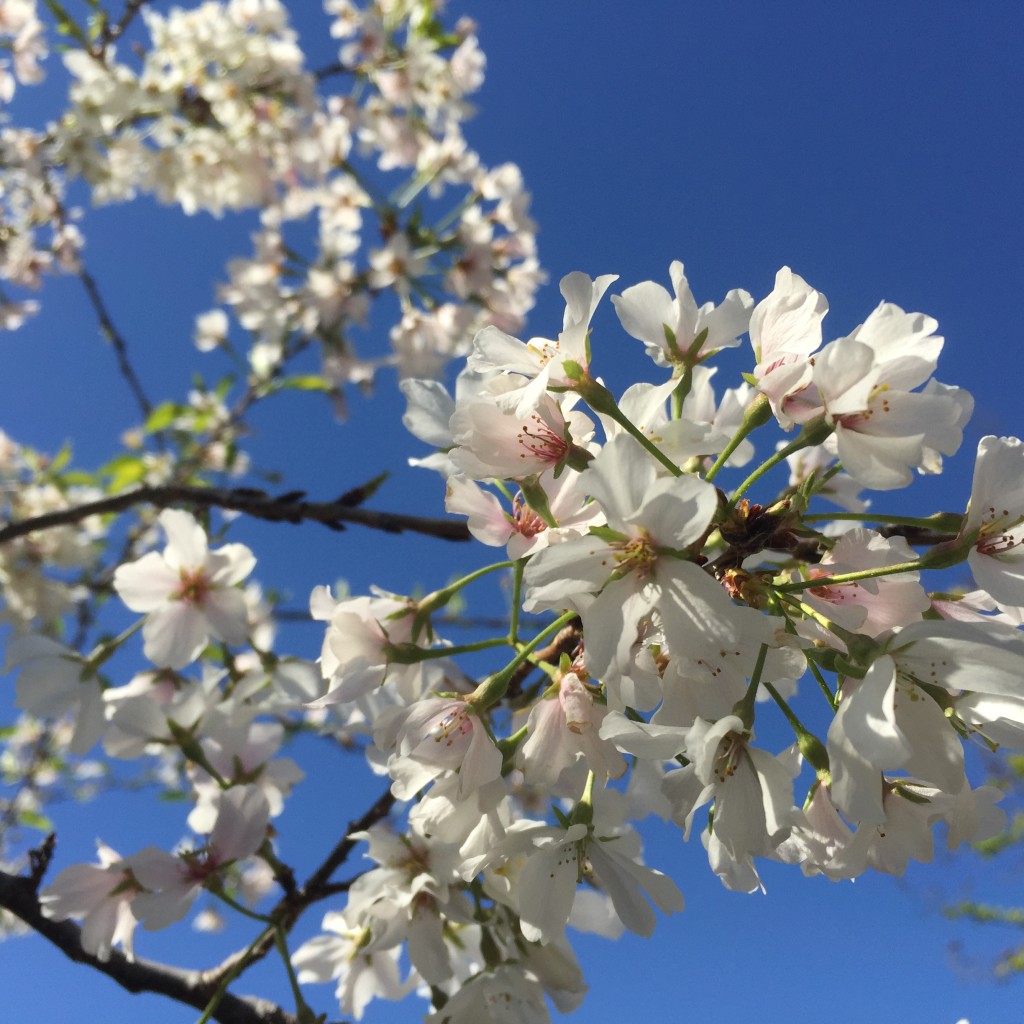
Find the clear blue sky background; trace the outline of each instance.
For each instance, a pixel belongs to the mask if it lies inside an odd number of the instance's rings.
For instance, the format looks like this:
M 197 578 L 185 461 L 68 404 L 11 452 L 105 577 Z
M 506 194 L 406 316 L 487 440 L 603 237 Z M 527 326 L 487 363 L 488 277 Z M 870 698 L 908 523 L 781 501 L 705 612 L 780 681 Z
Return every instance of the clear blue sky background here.
M 818 0 L 617 3 L 481 0 L 465 9 L 478 20 L 489 71 L 468 136 L 487 164 L 515 160 L 533 192 L 542 261 L 551 279 L 530 322 L 531 333 L 550 334 L 561 321 L 557 279 L 569 270 L 621 274 L 620 288 L 651 277 L 666 284 L 669 261 L 683 259 L 699 302 L 735 287 L 766 295 L 778 267 L 788 263 L 830 298 L 827 337 L 848 333 L 882 298 L 935 316 L 947 341 L 937 377 L 972 390 L 978 405 L 961 453 L 945 474 L 875 506 L 919 513 L 964 507 L 978 437 L 1024 430 L 1019 359 L 1024 213 L 1021 196 L 1023 8 L 1017 0 L 868 0 L 842 5 Z M 842 886 L 766 864 L 766 896 L 730 895 L 711 875 L 699 842 L 654 832 L 647 860 L 673 874 L 689 900 L 686 913 L 660 923 L 653 940 L 581 941 L 578 946 L 592 991 L 576 1019 L 590 1022 L 729 1019 L 784 1024 L 794 1019 L 917 1024 L 1015 1024 L 1024 1018 L 1024 988 L 987 982 L 983 958 L 1014 939 L 949 924 L 936 908 L 967 893 L 1024 902 L 1020 859 L 989 867 L 970 857 L 911 869 L 903 883 L 871 876 Z M 191 317 L 210 306 L 225 258 L 247 252 L 251 218 L 183 218 L 146 202 L 87 214 L 88 259 L 155 397 L 184 395 L 193 363 Z M 45 312 L 28 330 L 6 337 L 0 426 L 19 440 L 51 451 L 71 437 L 82 465 L 104 462 L 135 414 L 74 282 L 50 282 L 43 296 Z M 339 428 L 328 413 L 282 397 L 259 414 L 251 447 L 265 463 L 288 468 L 287 483 L 328 498 L 386 468 L 395 474 L 378 507 L 440 513 L 443 494 L 434 476 L 403 472 L 405 458 L 422 450 L 396 426 L 400 409 L 388 380 L 371 401 L 353 395 L 351 421 Z M 345 576 L 357 592 L 372 583 L 403 592 L 481 563 L 480 551 L 421 541 L 240 524 L 236 534 L 261 556 L 260 578 L 304 603 L 311 586 Z M 59 1024 L 70 1019 L 180 1024 L 197 1015 L 160 999 L 132 997 L 31 938 L 0 946 L 4 1018 Z M 309 868 L 331 841 L 321 829 L 359 812 L 381 783 L 349 774 L 346 761 L 322 754 L 281 821 L 285 858 Z M 150 811 L 145 797 L 121 795 L 105 803 L 59 810 L 60 866 L 89 858 L 96 834 L 126 854 L 150 842 L 172 845 L 186 830 L 180 806 Z M 205 967 L 248 940 L 243 930 L 216 937 L 181 932 L 139 937 L 139 954 Z M 621 334 L 609 307 L 596 319 L 595 356 L 617 390 L 645 368 L 636 343 Z M 298 23 L 316 64 L 332 58 L 322 20 L 305 1 Z M 296 627 L 280 646 L 314 657 L 321 639 L 317 629 Z M 365 1020 L 388 1023 L 418 1019 L 413 1004 L 372 1006 Z M 287 998 L 278 974 L 261 968 L 241 988 Z M 963 941 L 968 959 L 950 956 L 955 941 Z

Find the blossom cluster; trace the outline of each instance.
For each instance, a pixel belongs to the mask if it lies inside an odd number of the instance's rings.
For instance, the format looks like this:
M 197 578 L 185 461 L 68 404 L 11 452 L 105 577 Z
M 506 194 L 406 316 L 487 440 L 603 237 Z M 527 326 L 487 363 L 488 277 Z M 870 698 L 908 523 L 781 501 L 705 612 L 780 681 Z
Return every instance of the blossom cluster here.
M 483 82 L 484 58 L 468 18 L 446 29 L 433 2 L 324 3 L 330 34 L 339 41 L 336 64 L 310 69 L 282 0 L 209 0 L 192 9 L 174 7 L 164 15 L 142 5 L 139 17 L 149 38 L 120 50 L 100 32 L 97 42 L 72 21 L 61 28 L 83 44 L 62 54 L 71 81 L 67 110 L 43 130 L 0 125 L 1 280 L 21 288 L 38 289 L 44 270 L 81 273 L 82 223 L 79 210 L 65 206 L 65 193 L 84 182 L 93 204 L 125 202 L 151 194 L 187 213 L 259 210 L 252 255 L 229 260 L 217 307 L 196 317 L 195 342 L 202 352 L 245 343 L 252 373 L 263 382 L 282 375 L 289 360 L 314 343 L 322 353 L 316 389 L 329 393 L 342 409 L 346 385 L 367 386 L 381 367 L 396 366 L 402 376 L 434 376 L 453 358 L 465 355 L 470 337 L 488 323 L 513 331 L 521 325 L 540 281 L 528 195 L 515 165 L 487 168 L 466 142 L 461 125 L 473 112 L 467 99 Z M 402 306 L 389 331 L 392 353 L 359 354 L 355 337 L 366 327 L 378 295 L 396 291 Z M 7 4 L 0 32 L 36 39 L 34 4 Z M 38 300 L 0 295 L 3 327 L 15 328 L 39 308 Z M 37 81 L 28 57 L 45 55 L 45 45 L 15 42 L 15 66 L 22 81 Z
M 933 319 L 883 303 L 852 333 L 823 345 L 824 297 L 788 268 L 759 303 L 741 289 L 699 307 L 678 262 L 670 270 L 675 295 L 648 281 L 612 296 L 620 324 L 651 356 L 652 377 L 615 398 L 596 375 L 590 323 L 615 278 L 572 273 L 561 282 L 567 309 L 557 336 L 523 342 L 493 326 L 478 332 L 453 397 L 433 380 L 406 380 L 407 426 L 439 452 L 418 462 L 442 474 L 450 513 L 466 517 L 472 536 L 509 557 L 422 597 L 312 593 L 310 614 L 326 626 L 318 663 L 272 655 L 273 631 L 260 621 L 258 591 L 242 588 L 256 560 L 237 542 L 212 549 L 198 521 L 180 510 L 160 514 L 167 545 L 117 569 L 112 584 L 127 608 L 140 614 L 144 652 L 156 669 L 118 687 L 103 679 L 108 647 L 84 656 L 45 638 L 27 638 L 10 659 L 21 666 L 18 703 L 37 713 L 72 713 L 75 751 L 102 742 L 111 757 L 185 757 L 198 845 L 170 853 L 150 847 L 125 857 L 101 847 L 99 864 L 68 867 L 43 892 L 46 914 L 82 917 L 85 948 L 103 958 L 116 943 L 130 951 L 135 922 L 157 929 L 182 918 L 202 889 L 233 901 L 242 865 L 278 864 L 269 826 L 303 773 L 279 753 L 287 716 L 362 749 L 404 813 L 348 837 L 368 844 L 370 865 L 292 959 L 300 984 L 335 981 L 342 1012 L 360 1018 L 372 999 L 429 993 L 433 1022 L 490 1019 L 493 1006 L 516 1006 L 515 1020 L 542 1021 L 580 1005 L 587 986 L 570 944 L 570 930 L 651 935 L 657 914 L 682 911 L 684 899 L 668 872 L 646 863 L 637 823 L 651 814 L 701 837 L 712 870 L 733 891 L 762 889 L 759 860 L 780 861 L 839 881 L 872 869 L 896 874 L 933 856 L 934 826 L 943 823 L 949 847 L 995 835 L 1005 823 L 996 788 L 969 780 L 964 741 L 1017 750 L 1024 746 L 1024 526 L 1024 444 L 1012 437 L 982 439 L 968 508 L 915 522 L 868 510 L 862 489 L 892 490 L 957 451 L 971 397 L 932 378 L 942 344 Z M 463 590 L 494 571 L 511 574 L 514 607 L 508 633 L 457 646 L 439 635 L 440 615 Z M 712 385 L 715 357 L 749 337 L 747 380 L 719 394 Z M 968 593 L 928 592 L 923 574 L 966 562 L 979 586 Z M 792 741 L 774 752 L 756 740 L 782 723 Z M 504 649 L 509 653 L 482 677 L 462 666 Z M 772 422 L 788 436 L 759 456 L 756 443 Z M 746 494 L 775 480 L 775 493 L 759 504 Z M 256 899 L 278 876 L 265 870 Z M 235 651 L 218 671 L 215 650 Z M 747 475 L 726 489 L 719 474 Z M 201 681 L 182 675 L 199 660 Z M 847 511 L 815 511 L 824 499 Z
M 170 849 L 141 844 L 123 855 L 99 839 L 95 863 L 50 866 L 38 849 L 32 867 L 44 916 L 81 921 L 80 948 L 103 964 L 134 953 L 137 934 L 184 920 L 212 929 L 231 911 L 259 922 L 262 932 L 234 959 L 205 1016 L 233 978 L 273 948 L 281 955 L 303 1021 L 310 986 L 334 981 L 341 1014 L 360 1019 L 374 999 L 425 998 L 431 1024 L 509 1020 L 530 1024 L 581 1007 L 588 987 L 570 941 L 575 933 L 652 935 L 659 916 L 684 909 L 671 863 L 649 863 L 642 842 L 651 816 L 702 842 L 713 874 L 735 892 L 758 892 L 765 860 L 838 881 L 932 859 L 937 830 L 950 847 L 995 835 L 1006 821 L 994 786 L 977 785 L 964 747 L 1024 748 L 1024 444 L 1016 438 L 982 438 L 965 509 L 919 519 L 875 511 L 865 492 L 899 490 L 957 453 L 974 401 L 934 377 L 943 345 L 933 318 L 883 302 L 847 335 L 825 335 L 826 297 L 787 267 L 759 300 L 741 288 L 699 305 L 679 261 L 663 284 L 571 273 L 560 282 L 566 310 L 552 337 L 517 338 L 540 281 L 528 195 L 515 165 L 485 166 L 462 134 L 485 64 L 470 20 L 443 21 L 441 0 L 324 0 L 333 63 L 310 68 L 282 0 L 205 0 L 189 8 L 128 4 L 117 23 L 100 10 L 82 27 L 57 3 L 69 105 L 42 130 L 0 122 L 0 283 L 0 326 L 14 330 L 41 305 L 27 294 L 52 271 L 78 275 L 131 384 L 127 350 L 85 266 L 87 217 L 68 196 L 114 204 L 149 195 L 188 214 L 253 214 L 252 254 L 229 261 L 216 307 L 194 318 L 195 348 L 234 357 L 239 373 L 153 406 L 138 387 L 139 419 L 118 456 L 92 474 L 70 469 L 70 449 L 49 458 L 0 434 L 2 622 L 19 721 L 4 732 L 0 771 L 17 791 L 0 804 L 0 842 L 28 827 L 49 831 L 48 804 L 69 793 L 83 799 L 129 775 L 178 797 L 191 838 Z M 323 631 L 319 650 L 281 651 L 274 601 L 253 578 L 257 555 L 237 540 L 211 476 L 260 481 L 242 445 L 253 405 L 282 388 L 328 393 L 341 409 L 347 385 L 369 386 L 383 366 L 398 369 L 410 433 L 434 450 L 409 461 L 441 476 L 447 512 L 498 559 L 423 595 L 314 589 L 308 613 Z M 386 781 L 388 791 L 301 886 L 283 813 L 305 774 L 286 745 L 297 732 L 321 734 Z M 0 101 L 41 79 L 49 47 L 33 1 L 0 3 Z M 609 307 L 648 359 L 642 377 L 617 396 L 601 379 L 604 338 L 593 326 Z M 446 634 L 478 586 L 498 578 L 510 599 L 508 621 L 458 644 Z M 383 306 L 392 351 L 360 354 L 355 340 Z M 291 950 L 289 928 L 323 902 L 322 933 Z M 126 527 L 116 515 L 160 491 L 159 512 Z M 365 850 L 366 868 L 341 882 L 331 879 L 353 846 Z M 929 575 L 959 566 L 975 581 L 966 591 Z M 298 521 L 301 491 L 280 498 L 275 519 Z M 450 392 L 438 378 L 454 357 L 465 360 Z M 738 364 L 746 371 L 723 389 L 716 374 Z M 318 373 L 298 372 L 308 349 L 319 354 Z M 227 498 L 266 494 L 240 485 Z

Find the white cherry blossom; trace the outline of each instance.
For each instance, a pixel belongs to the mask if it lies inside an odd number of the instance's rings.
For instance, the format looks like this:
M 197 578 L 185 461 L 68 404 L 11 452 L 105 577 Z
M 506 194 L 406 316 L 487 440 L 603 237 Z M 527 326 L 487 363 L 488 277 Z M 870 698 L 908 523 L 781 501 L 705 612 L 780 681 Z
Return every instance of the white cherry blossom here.
M 243 592 L 237 586 L 251 571 L 255 564 L 253 553 L 242 544 L 229 544 L 212 551 L 208 549 L 206 534 L 192 516 L 185 512 L 168 509 L 160 514 L 159 520 L 169 542 L 161 555 L 152 551 L 136 561 L 118 567 L 114 575 L 114 586 L 122 600 L 132 611 L 148 613 L 143 632 L 146 656 L 157 665 L 176 669 L 184 667 L 201 653 L 212 635 L 230 644 L 243 644 L 248 633 L 248 613 Z

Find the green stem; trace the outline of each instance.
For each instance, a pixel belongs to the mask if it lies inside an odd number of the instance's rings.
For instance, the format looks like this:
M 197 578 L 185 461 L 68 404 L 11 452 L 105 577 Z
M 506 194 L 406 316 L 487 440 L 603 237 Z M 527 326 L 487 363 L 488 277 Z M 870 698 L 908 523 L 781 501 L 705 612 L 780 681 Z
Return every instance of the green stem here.
M 827 752 L 821 741 L 806 729 L 773 684 L 765 681 L 764 686 L 784 715 L 794 731 L 800 751 L 817 772 L 827 772 L 829 768 Z
M 275 926 L 269 926 L 260 933 L 238 960 L 224 975 L 219 982 L 210 1000 L 196 1024 L 207 1024 L 212 1018 L 229 986 L 233 980 L 241 974 L 254 952 L 266 939 L 272 932 L 276 931 Z
M 921 561 L 916 560 L 841 574 L 820 576 L 779 585 L 774 588 L 779 592 L 786 593 L 793 593 L 812 588 L 833 586 L 913 571 L 918 571 L 922 568 Z
M 274 928 L 274 942 L 284 964 L 295 1001 L 297 1015 L 301 1024 L 311 1024 L 316 1019 L 312 1010 L 304 1000 L 290 957 L 282 924 L 278 923 Z
M 591 825 L 593 821 L 593 794 L 595 779 L 595 774 L 592 770 L 588 772 L 584 791 L 572 814 L 571 818 L 572 824 L 580 824 Z
M 762 394 L 758 394 L 745 411 L 740 427 L 714 462 L 705 475 L 705 480 L 711 482 L 746 437 L 758 427 L 767 422 L 771 417 L 771 409 L 767 397 Z
M 424 649 L 412 643 L 389 645 L 384 648 L 389 664 L 415 664 L 423 661 L 450 657 L 508 645 L 508 637 L 500 637 L 483 640 L 461 645 Z
M 85 659 L 85 663 L 89 670 L 94 673 L 101 665 L 116 653 L 120 646 L 143 626 L 146 620 L 144 617 L 115 637 L 96 646 L 89 656 Z
M 836 696 L 830 689 L 819 668 L 812 661 L 808 660 L 807 664 L 809 669 L 816 680 L 819 686 L 829 701 L 833 711 L 837 709 L 838 705 L 838 701 Z
M 833 432 L 834 428 L 822 419 L 818 419 L 804 426 L 799 435 L 790 443 L 776 452 L 749 475 L 739 486 L 731 497 L 730 504 L 734 506 L 739 498 L 758 480 L 777 465 L 796 452 L 808 447 L 819 444 Z
M 515 647 L 519 643 L 518 634 L 522 584 L 527 558 L 520 558 L 513 564 L 513 574 L 511 604 L 510 621 L 508 640 L 511 646 Z
M 428 595 L 417 603 L 418 611 L 428 614 L 448 603 L 459 590 L 492 572 L 505 569 L 514 568 L 515 563 L 511 561 L 495 563 L 474 571 L 460 578 L 447 586 Z
M 513 674 L 545 640 L 554 635 L 575 619 L 578 613 L 574 611 L 567 611 L 542 630 L 529 642 L 520 646 L 516 655 L 503 669 L 484 680 L 466 699 L 467 703 L 482 711 L 494 705 L 504 697 Z
M 249 918 L 260 922 L 264 924 L 274 924 L 271 918 L 253 911 L 238 902 L 233 898 L 229 896 L 220 888 L 209 888 L 209 891 L 235 911 Z
M 625 430 L 675 477 L 680 477 L 683 473 L 682 469 L 669 458 L 638 428 L 616 407 L 614 411 L 607 414 Z
M 747 730 L 752 729 L 754 718 L 754 705 L 768 651 L 768 644 L 761 644 L 746 693 L 733 709 L 733 713 L 739 716 Z
M 475 192 L 471 192 L 466 195 L 464 199 L 434 225 L 434 229 L 435 234 L 439 235 L 453 223 L 461 217 L 464 212 L 475 204 L 481 198 L 479 193 Z

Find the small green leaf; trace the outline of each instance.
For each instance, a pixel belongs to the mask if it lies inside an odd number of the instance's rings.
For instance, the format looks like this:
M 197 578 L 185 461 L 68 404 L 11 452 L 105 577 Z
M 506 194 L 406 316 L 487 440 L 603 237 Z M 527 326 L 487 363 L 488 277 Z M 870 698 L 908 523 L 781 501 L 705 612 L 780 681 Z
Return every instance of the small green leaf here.
M 154 408 L 149 415 L 144 425 L 145 432 L 149 434 L 156 433 L 169 427 L 180 414 L 181 408 L 178 404 L 172 401 L 165 401 Z
M 35 829 L 44 832 L 49 832 L 53 830 L 53 824 L 46 816 L 36 811 L 30 809 L 26 809 L 18 812 L 18 823 L 23 826 Z
M 330 392 L 334 387 L 320 375 L 310 374 L 308 375 L 298 375 L 286 378 L 280 381 L 278 387 L 285 389 L 308 391 Z

